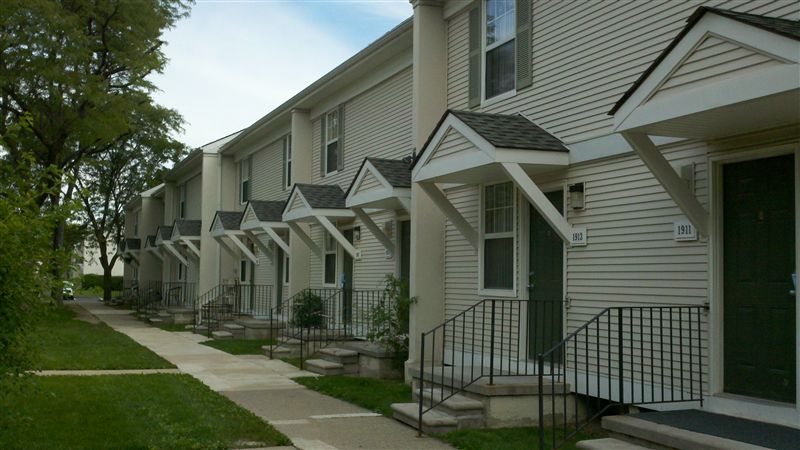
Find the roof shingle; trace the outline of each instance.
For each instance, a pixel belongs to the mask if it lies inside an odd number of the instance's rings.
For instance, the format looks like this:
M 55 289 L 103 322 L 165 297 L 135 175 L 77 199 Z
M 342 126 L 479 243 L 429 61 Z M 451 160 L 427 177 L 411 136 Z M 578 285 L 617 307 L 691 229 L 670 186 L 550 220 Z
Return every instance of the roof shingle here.
M 201 229 L 202 225 L 200 220 L 176 220 L 173 227 L 176 227 L 180 235 L 184 237 L 198 237 L 201 233 Z
M 405 160 L 399 160 L 375 158 L 366 158 L 384 178 L 394 187 L 411 187 L 411 168 L 409 162 Z
M 466 111 L 449 111 L 494 146 L 499 148 L 569 152 L 560 140 L 521 115 L 508 115 L 472 112 Z
M 224 230 L 239 230 L 239 226 L 243 213 L 235 211 L 217 211 L 215 216 L 219 217 L 221 223 Z
M 251 200 L 249 203 L 253 210 L 258 220 L 262 222 L 282 222 L 282 212 L 285 205 L 285 201 L 257 201 Z
M 343 190 L 337 185 L 324 185 L 296 184 L 294 189 L 298 189 L 306 200 L 311 208 L 338 209 L 346 209 L 345 194 Z
M 173 226 L 161 226 L 157 229 L 161 236 L 161 239 L 165 241 L 169 241 L 171 238 Z

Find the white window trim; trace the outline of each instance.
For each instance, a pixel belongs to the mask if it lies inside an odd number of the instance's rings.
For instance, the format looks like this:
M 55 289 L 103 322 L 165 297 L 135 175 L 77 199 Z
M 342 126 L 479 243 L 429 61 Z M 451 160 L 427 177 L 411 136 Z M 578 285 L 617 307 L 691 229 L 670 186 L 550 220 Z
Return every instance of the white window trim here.
M 251 169 L 249 166 L 252 162 L 250 158 L 245 158 L 239 161 L 239 201 L 240 205 L 246 204 L 249 199 L 249 191 L 248 194 L 248 200 L 244 200 L 244 183 L 247 182 L 248 184 L 248 190 L 251 190 L 251 183 L 249 175 Z M 245 163 L 248 164 L 247 171 L 245 175 L 243 172 L 243 168 Z
M 510 232 L 498 233 L 493 233 L 493 237 L 501 238 L 504 237 L 512 237 L 513 241 L 513 266 L 512 289 L 488 289 L 484 288 L 484 263 L 483 255 L 484 251 L 485 227 L 484 193 L 487 186 L 507 183 L 507 181 L 502 182 L 482 184 L 478 185 L 479 189 L 479 215 L 478 260 L 479 296 L 489 298 L 495 297 L 510 298 L 517 298 L 518 292 L 519 241 L 517 234 L 519 227 L 519 204 L 516 186 L 511 181 L 512 189 L 512 203 L 513 209 L 512 216 L 513 230 Z
M 245 258 L 241 258 L 243 259 L 240 259 L 239 270 L 239 282 L 242 283 L 248 283 L 249 280 L 247 279 L 249 262 L 250 261 Z M 244 273 L 242 270 L 243 266 L 244 268 Z
M 338 276 L 339 274 L 338 270 L 340 265 L 339 260 L 340 259 L 338 242 L 334 239 L 334 247 L 332 250 L 327 248 L 327 240 L 330 235 L 329 231 L 322 229 L 322 236 L 322 283 L 323 287 L 338 287 Z M 326 269 L 326 259 L 329 254 L 335 255 L 334 261 L 334 278 L 333 283 L 326 283 L 325 277 Z M 333 239 L 332 235 L 330 239 Z
M 328 135 L 330 121 L 329 120 L 329 115 L 336 114 L 337 125 L 338 127 L 339 115 L 338 117 L 339 112 L 338 109 L 334 109 L 325 113 L 325 131 L 325 156 L 324 154 L 325 159 L 323 162 L 325 169 L 325 177 L 334 175 L 338 173 L 339 169 L 337 162 L 337 168 L 332 171 L 328 171 L 327 163 L 328 161 L 328 149 L 329 145 L 335 142 L 338 143 L 340 138 L 337 134 L 337 137 L 331 140 Z M 337 145 L 337 160 L 338 162 L 338 153 L 340 150 L 339 145 Z
M 486 98 L 486 69 L 487 71 L 486 56 L 487 52 L 508 42 L 516 39 L 516 4 L 513 15 L 514 31 L 508 38 L 501 41 L 497 41 L 488 46 L 486 42 L 487 12 L 487 0 L 482 0 L 481 17 L 481 106 L 487 106 L 507 99 L 516 95 L 516 43 L 514 46 L 515 51 L 514 55 L 515 64 L 514 83 L 515 87 L 508 91 L 490 98 Z
M 292 162 L 292 135 L 288 134 L 284 140 L 284 150 L 285 158 L 283 167 L 284 179 L 286 182 L 284 186 L 284 190 L 289 190 L 292 186 L 291 171 L 290 166 Z

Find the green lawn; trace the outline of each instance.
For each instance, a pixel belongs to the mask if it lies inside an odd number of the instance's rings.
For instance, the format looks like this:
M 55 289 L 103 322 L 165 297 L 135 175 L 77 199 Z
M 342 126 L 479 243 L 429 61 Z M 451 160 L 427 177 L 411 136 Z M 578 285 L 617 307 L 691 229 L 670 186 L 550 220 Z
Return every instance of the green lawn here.
M 175 332 L 182 332 L 191 331 L 191 329 L 187 329 L 185 324 L 163 324 L 158 327 L 166 331 Z
M 104 323 L 89 323 L 75 319 L 76 313 L 64 305 L 48 309 L 38 326 L 35 335 L 40 348 L 39 360 L 33 368 L 41 370 L 60 369 L 86 370 L 91 369 L 129 369 L 171 368 L 175 366 L 123 334 L 115 331 Z
M 528 450 L 538 448 L 538 428 L 530 427 L 514 427 L 512 428 L 484 429 L 466 429 L 454 431 L 437 437 L 461 450 L 492 450 L 496 449 L 509 450 Z M 578 434 L 560 448 L 569 450 L 576 449 L 576 442 L 586 439 L 601 437 L 590 432 Z M 547 442 L 552 442 L 552 434 L 548 431 L 546 435 Z
M 32 377 L 22 391 L 0 396 L 0 449 L 54 449 L 58 448 L 93 449 L 202 449 L 218 449 L 288 445 L 288 439 L 258 417 L 211 390 L 189 375 L 147 375 Z
M 391 403 L 411 402 L 411 388 L 400 380 L 384 380 L 368 378 L 341 376 L 326 376 L 322 377 L 306 377 L 294 378 L 293 380 L 309 388 L 324 394 L 347 401 L 390 417 L 392 416 Z
M 225 340 L 211 340 L 202 342 L 201 344 L 214 348 L 236 355 L 259 355 L 263 353 L 261 347 L 267 345 L 274 345 L 275 341 L 273 340 L 255 340 L 233 339 L 229 339 Z

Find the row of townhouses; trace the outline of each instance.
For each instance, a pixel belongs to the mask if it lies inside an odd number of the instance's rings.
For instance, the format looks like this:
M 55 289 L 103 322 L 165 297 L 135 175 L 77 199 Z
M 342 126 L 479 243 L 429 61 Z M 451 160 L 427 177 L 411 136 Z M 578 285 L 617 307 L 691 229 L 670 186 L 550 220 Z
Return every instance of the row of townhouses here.
M 389 274 L 409 281 L 413 298 L 406 377 L 427 401 L 396 406 L 396 415 L 417 427 L 432 429 L 447 421 L 428 420 L 455 394 L 485 395 L 485 425 L 556 423 L 555 416 L 581 423 L 617 405 L 636 405 L 658 410 L 692 407 L 784 425 L 800 426 L 797 288 L 800 182 L 800 5 L 796 1 L 732 0 L 642 2 L 413 0 L 414 16 L 242 131 L 198 148 L 169 172 L 162 185 L 145 192 L 127 206 L 126 282 L 156 293 L 169 304 L 195 309 L 197 322 L 214 321 L 213 304 L 231 285 L 239 287 L 237 313 L 281 327 L 279 309 L 311 289 L 323 300 L 328 330 L 344 325 L 347 336 L 364 338 L 369 332 L 368 318 Z M 599 402 L 590 409 L 583 403 L 586 398 Z

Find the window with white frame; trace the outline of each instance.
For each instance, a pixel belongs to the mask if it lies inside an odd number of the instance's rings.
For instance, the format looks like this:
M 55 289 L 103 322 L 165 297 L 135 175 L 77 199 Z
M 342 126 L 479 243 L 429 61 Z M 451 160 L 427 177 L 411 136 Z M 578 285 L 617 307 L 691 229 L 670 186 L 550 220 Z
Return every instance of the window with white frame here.
M 323 239 L 324 241 L 324 275 L 323 284 L 328 285 L 334 285 L 336 282 L 336 278 L 337 270 L 336 272 L 337 252 L 337 242 L 333 236 L 333 235 L 326 231 L 325 230 Z
M 184 219 L 186 211 L 186 185 L 185 183 L 179 186 L 179 209 L 178 213 L 180 219 Z
M 284 177 L 285 183 L 284 188 L 287 189 L 291 188 L 292 184 L 292 177 L 291 173 L 292 167 L 292 155 L 291 138 L 291 134 L 288 134 L 284 140 Z
M 514 290 L 515 266 L 515 198 L 514 187 L 511 182 L 483 186 L 482 206 L 482 288 L 488 290 Z
M 334 110 L 326 114 L 325 127 L 326 128 L 325 135 L 325 173 L 328 174 L 338 170 L 339 138 L 339 117 L 338 110 Z
M 484 98 L 489 99 L 513 90 L 515 86 L 515 68 L 516 52 L 515 45 L 516 27 L 515 0 L 486 0 L 485 7 L 484 73 Z
M 240 161 L 239 166 L 240 180 L 239 193 L 240 199 L 240 203 L 244 204 L 249 200 L 250 188 L 250 166 L 251 162 L 249 158 Z

